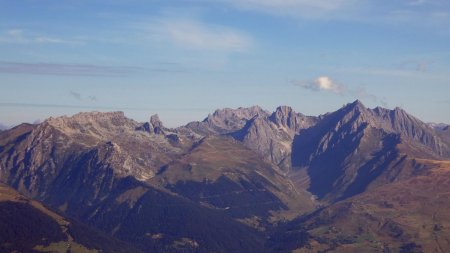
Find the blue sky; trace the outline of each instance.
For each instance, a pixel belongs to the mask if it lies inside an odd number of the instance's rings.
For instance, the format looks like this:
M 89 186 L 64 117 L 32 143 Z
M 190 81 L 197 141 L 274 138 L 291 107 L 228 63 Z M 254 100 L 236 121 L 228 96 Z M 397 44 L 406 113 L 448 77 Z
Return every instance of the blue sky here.
M 202 119 L 217 108 L 259 105 L 272 112 L 278 105 L 290 105 L 297 111 L 312 116 L 335 110 L 347 103 L 359 98 L 368 107 L 381 106 L 391 108 L 398 106 L 425 121 L 450 123 L 450 2 L 446 0 L 257 0 L 148 0 L 57 0 L 0 0 L 0 123 L 8 125 L 45 119 L 50 116 L 70 115 L 80 111 L 102 111 L 123 110 L 126 115 L 139 121 L 146 121 L 151 114 L 158 113 L 167 126 L 175 126 Z

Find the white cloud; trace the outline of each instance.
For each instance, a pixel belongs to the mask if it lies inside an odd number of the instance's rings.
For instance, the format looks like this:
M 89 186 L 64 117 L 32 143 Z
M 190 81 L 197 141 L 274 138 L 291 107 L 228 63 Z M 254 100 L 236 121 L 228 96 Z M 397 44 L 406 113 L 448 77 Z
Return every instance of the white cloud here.
M 297 82 L 295 83 L 296 85 L 306 89 L 317 91 L 325 91 L 334 93 L 339 94 L 343 94 L 346 88 L 342 85 L 337 83 L 329 77 L 325 76 L 321 76 L 312 81 L 306 82 Z
M 150 31 L 151 36 L 156 36 L 160 39 L 173 43 L 180 47 L 189 49 L 208 50 L 235 52 L 240 52 L 248 50 L 252 44 L 252 40 L 249 36 L 242 32 L 223 26 L 205 24 L 194 20 L 180 20 L 165 18 L 154 20 L 154 21 L 147 25 L 140 26 Z
M 339 95 L 344 96 L 349 96 L 363 100 L 370 100 L 375 103 L 379 103 L 386 107 L 387 103 L 385 98 L 380 98 L 373 94 L 368 92 L 364 87 L 349 88 L 342 84 L 339 84 L 329 77 L 325 76 L 320 76 L 314 80 L 306 82 L 296 81 L 292 81 L 293 84 L 302 88 L 314 91 L 318 91 L 329 92 Z

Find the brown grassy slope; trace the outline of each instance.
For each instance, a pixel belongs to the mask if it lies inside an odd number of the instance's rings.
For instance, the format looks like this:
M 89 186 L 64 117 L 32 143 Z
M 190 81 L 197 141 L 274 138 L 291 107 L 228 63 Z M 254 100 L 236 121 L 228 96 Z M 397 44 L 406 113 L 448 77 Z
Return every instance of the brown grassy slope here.
M 318 252 L 322 250 L 330 250 L 326 252 L 435 252 L 439 253 L 450 252 L 450 162 L 416 159 L 416 161 L 430 168 L 423 173 L 414 177 L 379 187 L 370 191 L 330 206 L 313 215 L 302 225 L 312 237 L 309 243 L 309 248 L 298 249 L 297 252 Z
M 266 162 L 255 152 L 249 149 L 236 140 L 224 137 L 208 137 L 203 140 L 188 154 L 165 167 L 152 179 L 154 184 L 161 185 L 179 194 L 202 204 L 224 210 L 235 218 L 243 219 L 247 222 L 263 219 L 274 221 L 286 218 L 289 219 L 313 209 L 314 205 L 309 193 L 295 189 L 292 183 L 276 165 Z

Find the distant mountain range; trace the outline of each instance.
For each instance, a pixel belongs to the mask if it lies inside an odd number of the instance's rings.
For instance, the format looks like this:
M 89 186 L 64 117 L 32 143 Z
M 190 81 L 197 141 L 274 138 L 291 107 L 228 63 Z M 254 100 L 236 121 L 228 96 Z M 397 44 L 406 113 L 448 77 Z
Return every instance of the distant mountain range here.
M 175 128 L 166 128 L 156 114 L 143 123 L 126 118 L 122 112 L 98 113 L 80 113 L 70 117 L 50 118 L 39 124 L 23 124 L 0 133 L 0 181 L 27 197 L 42 203 L 55 213 L 102 235 L 95 245 L 89 242 L 82 247 L 105 252 L 117 252 L 106 246 L 113 239 L 121 248 L 145 252 L 296 252 L 423 252 L 450 252 L 450 219 L 448 201 L 450 166 L 450 133 L 448 126 L 425 123 L 401 109 L 367 108 L 358 100 L 333 112 L 318 116 L 306 116 L 287 106 L 281 106 L 271 113 L 257 107 L 217 110 L 202 121 Z M 60 237 L 42 242 L 44 235 L 32 237 L 21 249 L 16 242 L 0 241 L 0 247 L 12 250 L 40 250 L 69 237 L 60 233 Z

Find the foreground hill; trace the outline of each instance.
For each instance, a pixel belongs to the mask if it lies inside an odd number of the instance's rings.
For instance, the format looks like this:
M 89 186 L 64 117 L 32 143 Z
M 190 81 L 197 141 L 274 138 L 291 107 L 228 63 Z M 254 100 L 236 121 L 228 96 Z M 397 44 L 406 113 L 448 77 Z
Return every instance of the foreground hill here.
M 65 251 L 74 252 L 106 252 L 141 252 L 131 246 L 105 235 L 79 223 L 66 218 L 48 209 L 40 203 L 29 199 L 7 186 L 0 184 L 0 252 L 67 252 Z

